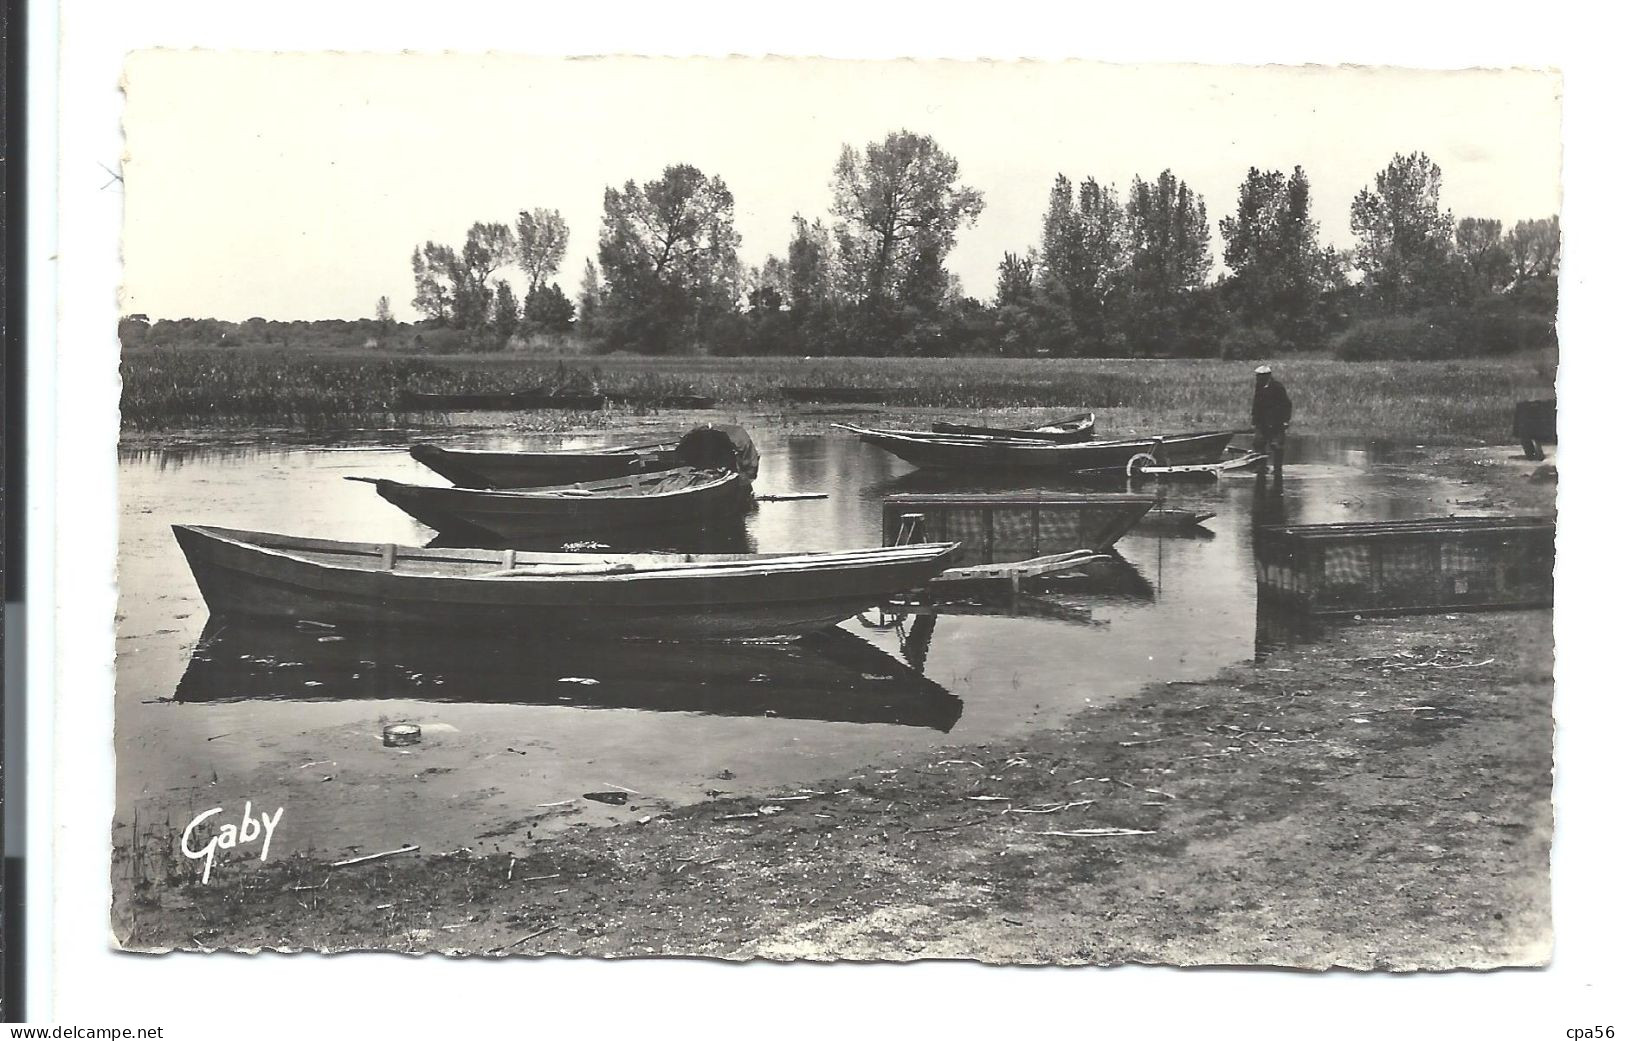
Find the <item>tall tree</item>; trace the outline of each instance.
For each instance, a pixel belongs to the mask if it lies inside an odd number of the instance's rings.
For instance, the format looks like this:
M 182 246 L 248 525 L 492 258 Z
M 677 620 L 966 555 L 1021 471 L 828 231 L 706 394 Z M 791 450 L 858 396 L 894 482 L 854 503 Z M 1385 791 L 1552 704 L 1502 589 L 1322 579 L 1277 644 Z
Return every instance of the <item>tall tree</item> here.
M 451 320 L 453 302 L 459 285 L 466 279 L 466 272 L 455 249 L 431 241 L 413 249 L 412 264 L 415 292 L 412 305 L 432 323 L 443 324 Z
M 1455 223 L 1449 210 L 1440 208 L 1442 172 L 1425 153 L 1417 152 L 1407 155 L 1395 155 L 1386 168 L 1378 173 L 1373 186 L 1360 190 L 1351 207 L 1351 228 L 1357 239 L 1353 262 L 1364 272 L 1366 285 L 1377 304 L 1394 313 L 1449 300 L 1453 282 L 1450 259 Z
M 1071 323 L 1071 339 L 1098 342 L 1104 334 L 1106 298 L 1125 266 L 1126 248 L 1123 209 L 1114 190 L 1090 177 L 1078 183 L 1075 194 L 1070 180 L 1059 174 L 1052 188 L 1043 222 L 1037 281 L 1041 297 Z
M 557 272 L 568 246 L 570 229 L 558 210 L 537 208 L 520 213 L 515 224 L 515 246 L 516 262 L 527 278 L 526 296 L 527 302 Z
M 513 263 L 517 255 L 516 241 L 512 228 L 505 224 L 476 222 L 469 229 L 463 250 L 462 259 L 471 280 L 484 287 L 495 270 Z
M 1124 240 L 1127 248 L 1126 267 L 1115 281 L 1110 319 L 1113 347 L 1133 354 L 1200 355 L 1217 352 L 1219 324 L 1213 312 L 1215 301 L 1205 282 L 1211 269 L 1210 234 L 1203 198 L 1167 169 L 1153 183 L 1135 177 L 1123 209 Z
M 599 259 L 607 285 L 605 308 L 614 324 L 610 335 L 615 341 L 661 352 L 699 342 L 710 322 L 734 309 L 740 278 L 733 196 L 720 177 L 709 177 L 687 164 L 667 167 L 659 179 L 640 185 L 630 180 L 619 190 L 606 188 L 604 222 L 599 241 Z
M 1025 256 L 1006 251 L 999 265 L 995 301 L 997 306 L 1004 307 L 1022 305 L 1032 301 L 1035 291 L 1034 272 L 1037 260 L 1031 252 Z
M 526 321 L 537 331 L 548 333 L 565 333 L 571 330 L 576 318 L 576 306 L 555 281 L 537 290 L 532 296 L 536 307 L 526 310 Z
M 1161 297 L 1203 286 L 1211 269 L 1210 234 L 1203 198 L 1167 169 L 1152 183 L 1135 177 L 1125 209 L 1130 275 L 1137 290 Z
M 519 305 L 510 283 L 506 279 L 497 281 L 495 288 L 492 321 L 492 330 L 500 340 L 505 342 L 517 329 L 519 322 Z
M 1114 280 L 1120 275 L 1127 262 L 1126 220 L 1124 210 L 1113 187 L 1099 185 L 1092 176 L 1078 185 L 1078 217 L 1080 230 L 1077 284 L 1092 305 L 1099 307 Z
M 1561 238 L 1558 216 L 1543 219 L 1518 221 L 1508 237 L 1507 245 L 1514 277 L 1518 282 L 1557 275 L 1561 250 Z
M 1341 269 L 1335 250 L 1319 245 L 1319 224 L 1310 217 L 1310 186 L 1302 167 L 1295 167 L 1290 177 L 1279 171 L 1250 170 L 1240 186 L 1236 214 L 1219 221 L 1225 242 L 1224 261 L 1231 272 L 1223 287 L 1231 311 L 1243 325 L 1269 329 L 1289 345 L 1300 348 L 1319 346 L 1327 330 L 1322 316 L 1327 294 L 1341 283 Z
M 834 284 L 832 261 L 833 247 L 829 232 L 820 219 L 809 222 L 798 213 L 793 218 L 795 230 L 786 254 L 786 282 L 784 288 L 792 314 L 802 318 L 827 305 L 832 299 Z
M 1050 192 L 1048 206 L 1042 222 L 1039 282 L 1045 296 L 1071 310 L 1082 286 L 1083 229 L 1071 182 L 1066 176 L 1058 174 Z
M 778 312 L 788 297 L 789 268 L 786 261 L 774 255 L 769 255 L 760 266 L 754 266 L 747 270 L 742 282 L 746 305 L 751 311 Z
M 1511 283 L 1513 275 L 1512 260 L 1508 252 L 1500 220 L 1468 217 L 1458 223 L 1455 234 L 1455 249 L 1462 262 L 1469 285 L 1473 293 L 1480 295 L 1501 292 Z
M 576 310 L 582 327 L 590 329 L 599 316 L 605 290 L 596 265 L 589 256 L 584 265 L 579 294 L 579 305 Z
M 415 249 L 412 260 L 415 290 L 413 305 L 433 322 L 450 324 L 460 329 L 480 329 L 489 324 L 494 293 L 488 283 L 493 271 L 513 262 L 516 254 L 513 230 L 502 223 L 477 223 L 468 230 L 462 251 L 430 241 Z
M 381 344 L 387 339 L 395 323 L 395 318 L 392 312 L 389 297 L 386 295 L 379 298 L 375 306 L 375 317 L 378 339 Z
M 862 152 L 844 145 L 834 172 L 832 213 L 835 219 L 834 232 L 846 293 L 867 304 L 907 301 L 923 308 L 939 305 L 949 285 L 943 263 L 962 224 L 973 224 L 983 207 L 981 192 L 958 183 L 958 163 L 930 137 L 903 130 L 890 133 L 883 142 L 868 143 Z

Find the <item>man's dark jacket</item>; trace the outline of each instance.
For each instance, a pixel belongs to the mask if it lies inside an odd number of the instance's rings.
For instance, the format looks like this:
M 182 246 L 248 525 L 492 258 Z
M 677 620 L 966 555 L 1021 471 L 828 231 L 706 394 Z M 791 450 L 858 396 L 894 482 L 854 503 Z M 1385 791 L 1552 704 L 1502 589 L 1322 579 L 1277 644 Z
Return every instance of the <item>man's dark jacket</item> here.
M 1252 407 L 1252 421 L 1256 430 L 1263 432 L 1278 432 L 1285 428 L 1292 416 L 1292 404 L 1283 384 L 1272 379 L 1256 387 Z

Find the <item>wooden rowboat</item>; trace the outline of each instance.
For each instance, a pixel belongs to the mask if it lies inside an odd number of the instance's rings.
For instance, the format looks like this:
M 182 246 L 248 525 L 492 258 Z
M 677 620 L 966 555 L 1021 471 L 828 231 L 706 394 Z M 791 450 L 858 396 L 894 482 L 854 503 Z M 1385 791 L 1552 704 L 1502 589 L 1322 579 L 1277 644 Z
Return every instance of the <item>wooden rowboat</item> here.
M 204 526 L 176 525 L 173 529 L 211 614 L 312 621 L 343 625 L 420 627 L 431 630 L 501 630 L 548 638 L 734 639 L 800 635 L 839 622 L 900 592 L 920 588 L 948 566 L 957 544 L 937 543 L 823 553 L 693 555 L 666 553 L 626 554 L 527 553 L 473 549 L 423 549 L 307 538 Z
M 592 451 L 541 453 L 457 450 L 424 443 L 416 444 L 409 449 L 412 458 L 459 486 L 474 488 L 504 488 L 546 486 L 607 479 L 637 472 L 668 469 L 681 464 L 675 453 L 676 441 L 656 444 L 618 447 Z
M 492 490 L 419 485 L 374 478 L 346 478 L 373 484 L 381 497 L 437 532 L 477 538 L 517 539 L 595 535 L 641 528 L 695 529 L 723 523 L 743 514 L 752 502 L 751 481 L 736 471 L 682 467 L 644 475 L 636 474 L 607 480 L 541 488 Z
M 861 439 L 922 468 L 959 469 L 1043 470 L 1060 472 L 1113 471 L 1121 473 L 1133 457 L 1146 453 L 1164 465 L 1218 463 L 1237 431 L 1194 432 L 1143 438 L 1089 441 L 1070 445 L 976 435 L 868 429 L 844 424 L 835 425 L 858 433 Z
M 411 457 L 462 488 L 534 488 L 616 478 L 631 474 L 691 466 L 704 468 L 729 467 L 754 479 L 759 467 L 758 453 L 748 434 L 740 427 L 720 424 L 696 427 L 678 440 L 574 452 L 508 452 L 447 449 L 431 444 L 415 444 L 409 449 Z
M 1058 443 L 1075 443 L 1094 439 L 1095 417 L 1093 413 L 1083 413 L 1063 419 L 1023 428 L 1009 428 L 940 422 L 933 423 L 932 428 L 933 433 L 980 435 L 1025 440 L 1037 440 Z

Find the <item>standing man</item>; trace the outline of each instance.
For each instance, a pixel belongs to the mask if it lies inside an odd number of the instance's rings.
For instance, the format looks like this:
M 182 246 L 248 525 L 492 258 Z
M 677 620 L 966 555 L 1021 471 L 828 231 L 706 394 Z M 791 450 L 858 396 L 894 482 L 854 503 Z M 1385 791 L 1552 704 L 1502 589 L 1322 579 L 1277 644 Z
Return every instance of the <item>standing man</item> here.
M 1274 379 L 1271 367 L 1265 363 L 1255 369 L 1255 388 L 1252 405 L 1252 421 L 1255 433 L 1254 450 L 1267 453 L 1266 468 L 1273 469 L 1276 481 L 1280 482 L 1286 432 L 1292 415 L 1292 404 L 1284 385 Z

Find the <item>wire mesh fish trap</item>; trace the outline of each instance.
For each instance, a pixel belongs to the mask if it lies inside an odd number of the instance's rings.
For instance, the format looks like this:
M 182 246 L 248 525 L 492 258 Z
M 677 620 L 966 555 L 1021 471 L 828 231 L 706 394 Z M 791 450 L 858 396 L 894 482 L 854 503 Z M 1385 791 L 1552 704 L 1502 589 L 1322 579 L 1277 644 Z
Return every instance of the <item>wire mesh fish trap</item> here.
M 1264 601 L 1319 615 L 1420 612 L 1458 609 L 1550 606 L 1553 595 L 1552 571 L 1555 560 L 1555 523 L 1539 517 L 1464 518 L 1456 517 L 1368 523 L 1276 526 L 1259 529 L 1255 546 L 1259 597 Z
M 962 544 L 958 564 L 1002 563 L 1079 549 L 1103 551 L 1130 529 L 1157 503 L 1154 496 L 1118 493 L 1074 493 L 1021 491 L 1004 493 L 900 494 L 887 497 L 882 509 L 882 542 L 889 545 L 902 541 L 950 541 Z

